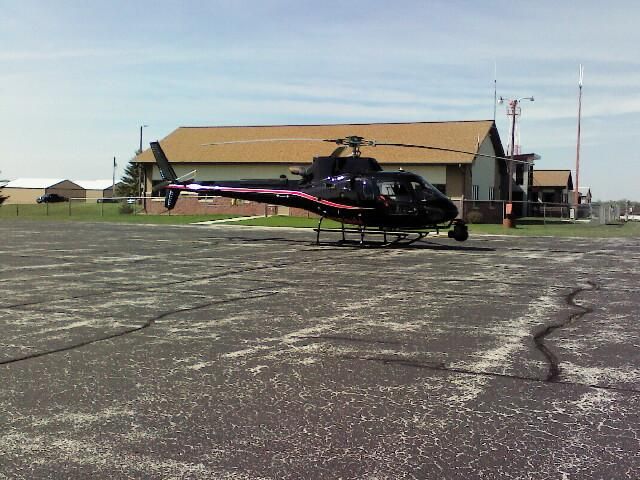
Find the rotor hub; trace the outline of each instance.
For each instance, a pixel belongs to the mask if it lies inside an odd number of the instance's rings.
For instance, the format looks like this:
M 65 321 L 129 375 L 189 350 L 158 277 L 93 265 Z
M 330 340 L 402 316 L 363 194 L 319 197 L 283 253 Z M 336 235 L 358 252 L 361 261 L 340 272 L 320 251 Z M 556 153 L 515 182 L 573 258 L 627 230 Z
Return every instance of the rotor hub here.
M 347 136 L 347 137 L 334 140 L 336 144 L 340 145 L 344 145 L 352 148 L 354 157 L 359 157 L 361 152 L 360 149 L 361 146 L 375 146 L 376 144 L 374 140 L 367 140 L 363 137 L 357 136 Z

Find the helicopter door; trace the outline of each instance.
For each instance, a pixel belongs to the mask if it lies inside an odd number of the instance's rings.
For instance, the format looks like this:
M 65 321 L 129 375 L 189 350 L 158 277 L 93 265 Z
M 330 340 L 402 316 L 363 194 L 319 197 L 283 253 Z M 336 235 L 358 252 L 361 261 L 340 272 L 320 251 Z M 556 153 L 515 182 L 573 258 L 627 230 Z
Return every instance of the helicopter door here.
M 383 205 L 386 211 L 390 214 L 405 214 L 414 208 L 414 193 L 409 184 L 396 178 L 396 180 L 378 181 L 378 187 L 379 193 L 378 198 Z
M 363 201 L 371 201 L 375 199 L 375 194 L 372 181 L 365 178 L 355 178 L 355 190 L 358 194 L 359 199 Z

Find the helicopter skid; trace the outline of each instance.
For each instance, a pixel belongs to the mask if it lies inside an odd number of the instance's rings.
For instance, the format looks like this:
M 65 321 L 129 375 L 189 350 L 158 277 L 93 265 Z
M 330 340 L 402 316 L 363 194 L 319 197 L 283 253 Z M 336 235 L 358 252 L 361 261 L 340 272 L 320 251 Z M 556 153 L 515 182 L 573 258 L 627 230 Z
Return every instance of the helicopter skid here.
M 341 244 L 355 244 L 360 246 L 371 245 L 385 247 L 399 245 L 407 246 L 426 237 L 433 231 L 437 236 L 441 230 L 447 230 L 448 237 L 461 241 L 465 241 L 468 237 L 467 225 L 462 220 L 456 219 L 451 221 L 445 225 L 433 225 L 424 229 L 416 230 L 404 230 L 380 227 L 377 229 L 368 228 L 364 225 L 358 225 L 355 227 L 346 227 L 343 222 L 340 229 L 330 228 L 322 228 L 321 225 L 325 217 L 321 217 L 317 226 L 314 230 L 316 233 L 316 244 L 320 245 L 320 232 L 341 232 L 342 238 L 338 243 Z M 383 236 L 381 241 L 365 241 L 365 235 Z M 358 235 L 359 239 L 355 240 L 347 238 L 347 234 L 354 234 Z M 453 230 L 448 230 L 452 227 L 453 225 Z
M 338 242 L 338 244 L 365 246 L 368 245 L 385 247 L 398 245 L 407 246 L 425 238 L 432 232 L 439 233 L 439 227 L 434 226 L 432 231 L 424 230 L 405 230 L 375 229 L 366 228 L 365 226 L 353 227 L 345 227 L 343 223 L 341 228 L 321 228 L 322 218 L 317 226 L 314 230 L 316 233 L 316 244 L 320 245 L 320 236 L 321 232 L 332 233 L 341 233 L 342 238 Z M 377 236 L 379 240 L 365 240 L 365 236 Z M 356 239 L 348 238 L 349 235 L 357 235 Z
M 373 245 L 380 246 L 409 245 L 426 237 L 429 232 L 388 232 L 376 230 L 362 230 L 349 228 L 344 230 L 343 237 L 338 243 L 347 245 L 351 244 L 360 246 Z M 373 236 L 371 235 L 383 236 L 382 241 L 374 240 L 364 240 L 366 235 Z M 317 232 L 340 232 L 342 230 L 328 229 L 313 229 Z M 355 234 L 360 236 L 360 239 L 348 239 L 345 234 Z M 320 245 L 319 235 L 315 243 Z M 416 236 L 412 238 L 408 238 L 415 234 Z

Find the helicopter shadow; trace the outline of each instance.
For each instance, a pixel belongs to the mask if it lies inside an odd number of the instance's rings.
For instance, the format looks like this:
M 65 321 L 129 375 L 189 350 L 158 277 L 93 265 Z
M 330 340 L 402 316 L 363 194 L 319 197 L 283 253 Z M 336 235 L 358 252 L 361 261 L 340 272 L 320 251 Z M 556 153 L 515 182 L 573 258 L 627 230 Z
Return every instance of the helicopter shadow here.
M 495 252 L 496 248 L 465 245 L 448 245 L 426 240 L 420 240 L 409 244 L 400 242 L 387 243 L 371 241 L 366 241 L 362 244 L 357 241 L 353 241 L 349 240 L 345 241 L 340 240 L 336 241 L 322 241 L 319 243 L 305 239 L 296 239 L 276 236 L 262 237 L 236 236 L 231 236 L 227 237 L 210 237 L 211 240 L 234 242 L 243 242 L 249 244 L 267 242 L 294 246 L 319 247 L 323 250 L 346 250 L 350 249 L 359 250 L 368 250 L 372 249 L 387 250 L 419 250 L 442 251 L 479 252 Z
M 362 244 L 357 241 L 340 241 L 331 242 L 320 242 L 319 246 L 331 246 L 341 248 L 350 248 L 360 250 L 372 249 L 387 250 L 421 250 L 444 251 L 490 252 L 495 252 L 496 248 L 459 245 L 447 245 L 425 240 L 421 240 L 411 243 L 404 243 L 400 242 L 394 243 L 389 243 L 366 241 Z M 319 245 L 314 242 L 313 245 Z
M 267 242 L 277 244 L 312 248 L 317 246 L 322 250 L 380 250 L 421 250 L 444 251 L 475 252 L 496 252 L 495 248 L 466 245 L 447 245 L 427 240 L 419 240 L 410 244 L 399 242 L 393 242 L 387 243 L 371 241 L 365 241 L 362 245 L 356 240 L 337 240 L 333 241 L 327 240 L 316 243 L 315 241 L 307 239 L 275 236 L 263 237 L 254 237 L 239 235 L 216 237 L 206 237 L 206 239 L 217 243 L 234 242 L 240 242 L 250 244 Z
M 237 243 L 246 243 L 247 245 L 263 243 L 269 243 L 292 246 L 307 247 L 316 247 L 321 246 L 323 251 L 332 250 L 338 251 L 343 250 L 348 247 L 338 245 L 337 242 L 329 242 L 318 245 L 315 241 L 311 241 L 307 239 L 296 239 L 284 237 L 277 237 L 273 236 L 267 237 L 230 236 L 228 237 L 206 237 L 211 241 L 217 244 L 234 242 Z

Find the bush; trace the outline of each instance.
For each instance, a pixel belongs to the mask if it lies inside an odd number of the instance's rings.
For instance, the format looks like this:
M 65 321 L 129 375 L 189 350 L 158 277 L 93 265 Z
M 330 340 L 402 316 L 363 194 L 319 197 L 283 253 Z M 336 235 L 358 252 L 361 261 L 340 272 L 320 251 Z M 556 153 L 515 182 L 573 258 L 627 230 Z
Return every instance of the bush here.
M 483 219 L 483 214 L 478 210 L 471 210 L 467 215 L 467 221 L 468 223 L 473 224 L 482 223 Z
M 133 209 L 132 205 L 131 205 L 127 203 L 124 203 L 120 205 L 119 209 L 119 213 L 122 214 L 130 214 L 134 213 L 134 209 Z

